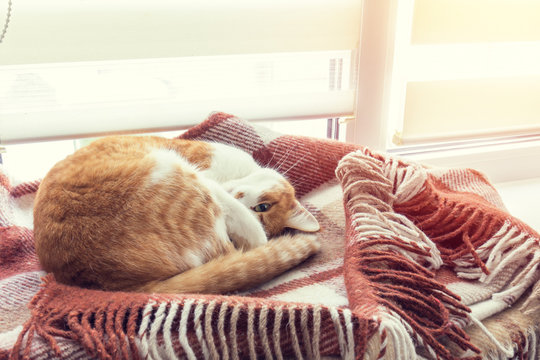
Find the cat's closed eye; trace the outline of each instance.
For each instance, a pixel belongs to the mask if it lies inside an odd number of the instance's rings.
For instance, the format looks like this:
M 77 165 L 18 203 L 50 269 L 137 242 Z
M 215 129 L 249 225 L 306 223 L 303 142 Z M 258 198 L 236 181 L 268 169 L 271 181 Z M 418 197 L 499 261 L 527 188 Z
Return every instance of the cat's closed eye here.
M 252 208 L 256 212 L 265 212 L 269 210 L 271 208 L 272 204 L 266 203 L 260 203 L 262 204 L 258 204 Z

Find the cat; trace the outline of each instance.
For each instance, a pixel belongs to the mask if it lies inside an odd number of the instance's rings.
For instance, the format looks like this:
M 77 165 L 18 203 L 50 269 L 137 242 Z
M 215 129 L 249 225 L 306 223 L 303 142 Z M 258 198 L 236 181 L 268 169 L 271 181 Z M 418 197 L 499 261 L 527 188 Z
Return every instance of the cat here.
M 248 153 L 234 147 L 217 143 L 156 137 L 114 136 L 100 139 L 80 149 L 52 167 L 40 184 L 34 206 L 34 234 L 37 255 L 44 270 L 54 274 L 56 280 L 65 284 L 105 290 L 169 293 L 225 293 L 248 289 L 269 280 L 298 264 L 318 251 L 320 246 L 315 235 L 298 232 L 279 235 L 287 228 L 310 232 L 319 231 L 318 221 L 296 200 L 293 186 L 276 170 L 259 166 Z

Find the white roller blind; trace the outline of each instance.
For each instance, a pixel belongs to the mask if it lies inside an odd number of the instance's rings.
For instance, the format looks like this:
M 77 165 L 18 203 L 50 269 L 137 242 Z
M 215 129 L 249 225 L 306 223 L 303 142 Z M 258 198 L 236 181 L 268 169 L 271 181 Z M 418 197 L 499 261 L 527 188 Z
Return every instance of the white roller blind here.
M 13 13 L 9 30 L 1 49 L 0 64 L 17 64 L 173 57 L 284 52 L 343 50 L 355 48 L 358 42 L 361 0 L 91 0 L 14 0 Z
M 183 128 L 201 122 L 211 111 L 225 111 L 253 120 L 318 118 L 352 115 L 355 87 L 353 69 L 361 16 L 361 0 L 234 1 L 108 0 L 55 0 L 46 2 L 35 0 L 14 0 L 13 12 L 6 38 L 0 46 L 0 143 L 9 144 L 31 141 L 86 136 L 115 132 L 157 131 Z
M 253 120 L 335 117 L 351 114 L 354 90 L 349 80 L 350 51 L 334 52 L 191 57 L 169 59 L 127 60 L 101 62 L 48 64 L 27 66 L 11 66 L 0 69 L 0 141 L 4 144 L 132 131 L 158 131 L 185 128 L 204 120 L 211 111 L 224 111 Z

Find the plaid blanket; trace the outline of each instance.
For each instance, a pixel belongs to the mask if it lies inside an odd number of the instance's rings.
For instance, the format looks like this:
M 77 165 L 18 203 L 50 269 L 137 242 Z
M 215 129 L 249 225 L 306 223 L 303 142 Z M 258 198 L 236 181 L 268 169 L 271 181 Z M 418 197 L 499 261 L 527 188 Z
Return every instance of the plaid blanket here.
M 32 227 L 32 204 L 39 182 L 16 184 L 0 171 L 0 358 L 85 358 L 118 359 L 140 358 L 315 359 L 327 356 L 362 359 L 538 358 L 540 354 L 540 237 L 534 230 L 508 214 L 496 192 L 483 175 L 471 170 L 430 168 L 351 144 L 278 134 L 223 113 L 216 113 L 181 137 L 230 143 L 246 150 L 260 163 L 280 170 L 292 181 L 302 202 L 317 218 L 322 226 L 320 234 L 321 252 L 294 269 L 268 283 L 245 292 L 218 296 L 183 294 L 141 294 L 88 290 L 62 285 L 41 271 L 33 248 Z

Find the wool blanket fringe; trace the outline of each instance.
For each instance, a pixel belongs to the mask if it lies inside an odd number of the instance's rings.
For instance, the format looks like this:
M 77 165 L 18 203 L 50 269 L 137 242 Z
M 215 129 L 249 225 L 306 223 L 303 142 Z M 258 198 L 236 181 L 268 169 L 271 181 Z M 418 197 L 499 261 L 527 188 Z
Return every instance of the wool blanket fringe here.
M 190 359 L 207 358 L 256 358 L 262 354 L 268 359 L 288 357 L 315 359 L 327 354 L 339 354 L 344 358 L 354 358 L 355 338 L 369 336 L 367 328 L 361 329 L 360 323 L 350 310 L 316 306 L 309 310 L 304 304 L 290 303 L 286 306 L 276 306 L 275 302 L 255 298 L 246 300 L 215 296 L 179 296 L 173 297 L 139 294 L 129 294 L 129 301 L 121 302 L 128 294 L 120 293 L 112 295 L 104 292 L 72 288 L 61 304 L 55 302 L 59 293 L 65 293 L 65 288 L 55 282 L 53 276 L 47 275 L 39 297 L 43 301 L 32 301 L 35 311 L 41 314 L 39 321 L 27 322 L 13 348 L 11 358 L 29 358 L 32 351 L 32 340 L 37 336 L 43 337 L 55 356 L 62 357 L 62 351 L 58 345 L 56 337 L 72 340 L 79 343 L 91 357 L 107 359 L 186 358 Z M 93 299 L 91 304 L 80 305 L 80 297 Z M 51 305 L 47 299 L 56 303 Z
M 348 359 L 476 359 L 537 358 L 540 341 L 540 236 L 532 229 L 507 213 L 496 192 L 484 176 L 473 170 L 431 168 L 354 145 L 326 140 L 282 135 L 248 123 L 228 114 L 215 113 L 202 123 L 183 134 L 183 138 L 225 142 L 246 150 L 260 163 L 286 174 L 304 204 L 321 222 L 321 253 L 284 275 L 262 286 L 243 293 L 215 296 L 187 294 L 142 294 L 107 292 L 70 287 L 57 283 L 52 275 L 42 276 L 33 247 L 31 224 L 31 203 L 40 182 L 11 185 L 11 180 L 0 170 L 0 305 L 0 328 L 0 358 L 21 359 L 60 358 L 141 359 L 153 358 L 174 359 L 319 359 L 325 355 Z

